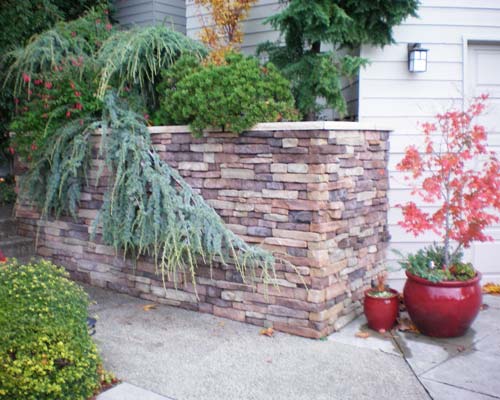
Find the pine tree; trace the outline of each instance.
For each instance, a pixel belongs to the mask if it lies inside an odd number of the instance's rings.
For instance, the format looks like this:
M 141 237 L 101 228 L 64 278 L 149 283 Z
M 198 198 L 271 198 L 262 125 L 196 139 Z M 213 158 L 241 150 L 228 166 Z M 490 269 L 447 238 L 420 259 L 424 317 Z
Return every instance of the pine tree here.
M 267 52 L 271 61 L 277 65 L 292 83 L 297 106 L 306 119 L 313 120 L 324 107 L 316 101 L 320 96 L 326 100 L 326 106 L 334 108 L 340 115 L 346 112 L 346 103 L 342 94 L 341 77 L 353 77 L 368 60 L 339 51 L 359 48 L 362 44 L 383 46 L 394 42 L 392 28 L 400 23 L 408 16 L 416 16 L 416 10 L 420 0 L 281 0 L 288 6 L 266 20 L 276 29 L 280 31 L 284 39 L 285 46 L 275 43 L 266 43 L 260 46 L 259 52 Z M 330 51 L 324 51 L 324 45 L 334 49 Z

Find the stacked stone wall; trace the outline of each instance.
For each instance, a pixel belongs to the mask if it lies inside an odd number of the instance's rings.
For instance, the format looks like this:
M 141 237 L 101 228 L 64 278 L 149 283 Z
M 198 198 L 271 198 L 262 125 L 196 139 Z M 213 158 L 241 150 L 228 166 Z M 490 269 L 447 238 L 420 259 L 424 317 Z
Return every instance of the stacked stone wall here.
M 234 267 L 219 265 L 212 270 L 207 266 L 199 265 L 196 290 L 191 283 L 181 283 L 175 290 L 173 282 L 167 281 L 165 288 L 152 260 L 144 258 L 134 262 L 115 254 L 114 249 L 101 243 L 99 234 L 94 240 L 90 239 L 91 225 L 101 205 L 109 176 L 104 176 L 97 187 L 95 180 L 101 160 L 94 160 L 89 187 L 84 190 L 77 221 L 66 219 L 42 221 L 36 211 L 26 206 L 17 206 L 20 233 L 37 238 L 37 254 L 65 266 L 75 279 L 141 297 L 149 300 L 212 314 L 303 336 L 318 338 L 337 330 L 362 312 L 363 292 L 383 267 L 388 239 L 387 226 L 387 178 L 388 132 L 367 128 L 355 123 L 326 123 L 311 125 L 299 124 L 263 124 L 239 136 L 225 133 L 211 133 L 202 138 L 193 138 L 185 127 L 151 127 L 154 146 L 164 160 L 177 169 L 188 182 L 211 204 L 232 230 L 248 242 L 266 247 L 292 263 L 301 276 L 284 264 L 278 264 L 275 285 L 267 288 L 258 282 L 253 287 L 242 282 Z

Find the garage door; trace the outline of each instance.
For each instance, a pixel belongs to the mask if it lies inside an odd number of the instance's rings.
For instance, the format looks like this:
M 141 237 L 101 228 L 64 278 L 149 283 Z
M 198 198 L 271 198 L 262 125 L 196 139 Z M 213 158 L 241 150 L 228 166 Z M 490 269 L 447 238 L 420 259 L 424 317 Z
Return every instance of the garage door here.
M 485 114 L 479 122 L 487 128 L 489 141 L 493 148 L 500 156 L 500 43 L 495 45 L 475 44 L 469 44 L 468 48 L 467 67 L 467 91 L 469 96 L 477 96 L 483 93 L 488 93 L 490 97 L 488 108 Z M 495 225 L 488 229 L 486 232 L 494 238 L 494 242 L 477 243 L 472 246 L 472 261 L 476 267 L 483 273 L 483 282 L 490 281 L 500 282 L 500 225 Z

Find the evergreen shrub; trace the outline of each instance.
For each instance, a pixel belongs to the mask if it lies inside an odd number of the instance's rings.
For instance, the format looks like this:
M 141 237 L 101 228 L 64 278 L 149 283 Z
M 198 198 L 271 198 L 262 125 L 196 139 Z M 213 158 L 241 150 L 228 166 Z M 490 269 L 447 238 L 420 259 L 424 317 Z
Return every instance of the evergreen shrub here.
M 417 17 L 416 11 L 419 4 L 419 0 L 280 0 L 287 7 L 280 7 L 278 13 L 269 17 L 264 21 L 280 32 L 280 38 L 274 43 L 268 42 L 260 44 L 257 53 L 266 53 L 269 58 L 292 83 L 297 108 L 306 120 L 316 120 L 324 108 L 333 108 L 342 118 L 347 113 L 347 105 L 343 91 L 345 84 L 343 77 L 352 81 L 356 80 L 359 69 L 367 64 L 368 60 L 357 55 L 362 45 L 383 46 L 394 43 L 393 27 L 399 25 L 409 16 Z
M 100 360 L 95 346 L 88 333 L 86 324 L 88 301 L 86 293 L 78 286 L 67 279 L 67 272 L 45 260 L 20 266 L 15 260 L 0 265 L 0 399 L 47 400 L 71 400 L 88 399 L 99 388 L 100 374 Z
M 14 178 L 11 176 L 7 176 L 6 178 L 0 177 L 0 207 L 3 206 L 15 203 L 16 199 L 15 184 Z
M 195 135 L 201 135 L 204 129 L 217 128 L 239 134 L 259 122 L 271 122 L 285 120 L 295 120 L 297 116 L 289 83 L 272 64 L 260 65 L 258 59 L 237 54 L 227 54 L 225 64 L 219 65 L 212 64 L 202 65 L 194 57 L 188 56 L 183 57 L 171 68 L 163 72 L 163 81 L 158 90 L 163 97 L 157 123 L 189 124 Z

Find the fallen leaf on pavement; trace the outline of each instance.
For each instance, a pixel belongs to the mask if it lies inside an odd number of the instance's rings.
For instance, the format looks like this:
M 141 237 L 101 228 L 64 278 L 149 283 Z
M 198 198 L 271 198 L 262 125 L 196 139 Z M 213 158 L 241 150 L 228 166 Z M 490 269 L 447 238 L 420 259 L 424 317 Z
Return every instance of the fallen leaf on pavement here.
M 397 320 L 398 323 L 397 328 L 399 331 L 404 332 L 416 333 L 416 334 L 420 333 L 412 321 L 408 318 L 402 318 Z
M 223 327 L 225 326 L 225 322 L 224 321 L 220 321 L 218 324 L 218 326 Z
M 362 331 L 360 331 L 355 334 L 355 337 L 365 339 L 369 337 L 370 337 L 370 333 Z
M 466 350 L 466 347 L 461 345 L 462 346 L 457 346 L 457 350 L 458 352 L 462 352 Z
M 149 311 L 155 309 L 156 309 L 157 305 L 155 304 L 148 304 L 144 306 L 143 305 L 143 310 L 145 311 Z
M 274 333 L 274 329 L 271 327 L 268 328 L 260 330 L 259 334 L 262 335 L 270 337 L 272 337 Z
M 483 311 L 488 309 L 491 307 L 488 304 L 484 303 L 482 304 L 481 305 L 480 310 Z
M 500 284 L 497 284 L 490 282 L 483 285 L 482 289 L 483 293 L 496 295 L 500 295 Z

